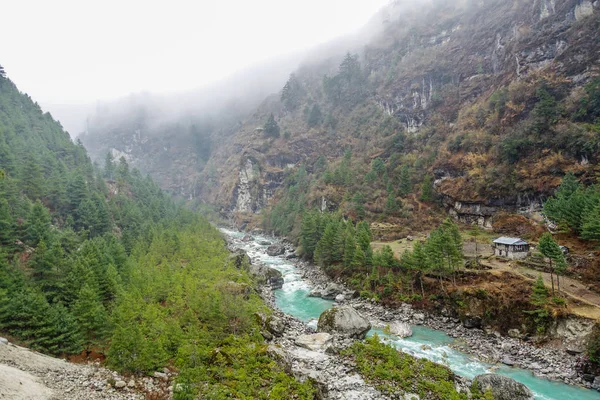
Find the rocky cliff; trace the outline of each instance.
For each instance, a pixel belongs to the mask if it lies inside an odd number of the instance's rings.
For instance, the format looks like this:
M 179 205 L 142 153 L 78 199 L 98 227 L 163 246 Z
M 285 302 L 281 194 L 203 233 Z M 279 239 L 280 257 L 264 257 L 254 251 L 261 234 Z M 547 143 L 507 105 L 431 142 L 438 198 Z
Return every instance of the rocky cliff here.
M 241 119 L 230 135 L 213 132 L 208 135 L 214 144 L 208 157 L 197 163 L 186 144 L 174 148 L 157 139 L 137 156 L 141 168 L 163 177 L 162 183 L 174 191 L 218 205 L 222 210 L 253 214 L 270 207 L 272 198 L 282 198 L 290 186 L 289 175 L 303 165 L 312 182 L 305 196 L 306 205 L 320 207 L 323 202 L 336 205 L 351 214 L 356 202 L 351 201 L 353 193 L 362 192 L 367 215 L 403 218 L 414 209 L 423 210 L 418 198 L 424 177 L 431 176 L 448 212 L 462 220 L 489 227 L 493 216 L 500 210 L 533 212 L 558 184 L 565 172 L 576 172 L 584 181 L 593 177 L 598 155 L 597 124 L 579 117 L 587 86 L 600 72 L 599 57 L 600 2 L 587 0 L 436 0 L 416 6 L 394 1 L 373 20 L 380 33 L 373 36 L 365 47 L 347 49 L 352 53 L 313 60 L 298 68 L 280 93 L 267 97 L 255 111 Z M 343 163 L 342 156 L 345 150 L 352 150 L 351 178 L 344 182 L 329 179 Z M 266 138 L 262 128 L 269 115 L 274 114 L 282 136 Z M 385 212 L 387 205 L 395 203 L 403 211 Z M 141 150 L 144 138 L 129 135 Z M 143 168 L 161 159 L 166 161 L 158 168 Z M 393 196 L 404 178 L 405 193 Z M 383 161 L 382 169 L 374 169 L 379 160 Z

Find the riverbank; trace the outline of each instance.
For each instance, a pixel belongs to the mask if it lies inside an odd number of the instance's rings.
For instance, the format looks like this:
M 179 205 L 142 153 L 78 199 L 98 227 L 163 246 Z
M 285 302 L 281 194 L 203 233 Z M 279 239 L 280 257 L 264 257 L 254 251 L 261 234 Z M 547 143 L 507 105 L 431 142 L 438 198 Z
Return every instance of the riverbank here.
M 498 332 L 486 332 L 480 328 L 465 328 L 459 319 L 415 309 L 409 304 L 403 303 L 401 307 L 396 309 L 389 309 L 373 301 L 357 298 L 345 299 L 337 298 L 338 303 L 351 306 L 359 310 L 372 321 L 374 326 L 381 325 L 394 321 L 406 322 L 412 325 L 422 325 L 432 329 L 443 331 L 451 337 L 459 340 L 452 347 L 473 356 L 485 363 L 503 365 L 520 368 L 531 371 L 535 376 L 561 382 L 571 385 L 592 388 L 592 382 L 585 381 L 575 368 L 579 358 L 563 350 L 537 346 L 519 339 L 500 335 Z M 295 265 L 303 272 L 302 277 L 311 283 L 315 288 L 323 288 L 333 284 L 343 286 L 341 281 L 333 282 L 329 276 L 318 266 L 299 260 Z
M 537 382 L 543 382 L 543 378 L 576 386 L 590 386 L 575 370 L 576 357 L 566 352 L 534 345 L 515 338 L 503 337 L 493 331 L 487 333 L 480 329 L 467 329 L 456 319 L 447 316 L 434 314 L 413 309 L 410 305 L 406 304 L 396 309 L 387 309 L 368 300 L 353 298 L 351 291 L 341 285 L 341 282 L 334 282 L 346 295 L 336 299 L 339 304 L 349 305 L 359 310 L 372 321 L 373 327 L 382 327 L 392 321 L 404 321 L 414 325 L 420 325 L 446 333 L 457 340 L 450 345 L 455 349 L 471 355 L 488 366 L 491 371 L 498 369 L 505 372 L 514 373 L 507 366 L 523 367 L 542 379 Z M 295 259 L 292 246 L 287 243 L 285 252 L 281 257 L 294 265 L 300 275 L 299 277 L 318 292 L 331 285 L 332 281 L 320 267 Z M 272 243 L 283 243 L 277 239 L 261 237 L 262 241 L 266 240 Z M 595 398 L 592 392 L 585 392 L 586 398 Z M 336 298 L 331 293 L 327 293 L 327 298 Z M 513 370 L 519 374 L 526 373 L 520 370 Z

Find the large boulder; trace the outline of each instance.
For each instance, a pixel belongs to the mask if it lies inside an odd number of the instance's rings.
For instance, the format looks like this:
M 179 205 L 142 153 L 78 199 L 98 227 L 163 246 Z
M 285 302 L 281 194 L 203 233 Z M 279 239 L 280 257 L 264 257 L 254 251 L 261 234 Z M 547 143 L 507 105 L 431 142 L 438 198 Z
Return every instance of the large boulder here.
M 337 296 L 344 293 L 345 289 L 343 286 L 335 283 L 330 283 L 326 285 L 328 286 L 313 289 L 310 293 L 308 297 L 319 297 L 328 300 L 335 300 Z
M 480 317 L 476 316 L 466 315 L 463 320 L 462 323 L 465 328 L 470 329 L 481 328 L 482 326 L 482 321 Z
M 403 338 L 409 337 L 413 334 L 411 326 L 408 323 L 399 321 L 396 321 L 389 324 L 389 332 L 393 335 Z
M 237 250 L 229 256 L 229 260 L 228 260 L 235 268 L 240 269 L 247 269 L 250 264 L 252 264 L 252 262 L 250 258 L 246 252 L 242 250 Z
M 274 244 L 270 246 L 269 246 L 266 251 L 269 256 L 277 256 L 281 255 L 285 253 L 285 247 L 282 245 L 278 244 Z
M 277 270 L 264 265 L 250 265 L 250 273 L 257 279 L 258 283 L 263 284 L 268 284 L 272 290 L 281 289 L 283 285 L 284 281 L 283 277 L 281 272 Z
M 518 382 L 511 378 L 505 376 L 494 374 L 481 374 L 483 375 L 476 376 L 474 380 L 478 385 L 479 389 L 483 392 L 490 390 L 495 400 L 534 400 L 534 396 L 531 390 L 523 384 Z
M 310 350 L 317 351 L 323 351 L 327 349 L 331 345 L 333 338 L 331 334 L 327 333 L 315 333 L 317 334 L 301 335 L 295 340 L 295 344 L 299 346 Z
M 318 332 L 336 333 L 347 337 L 359 339 L 364 339 L 367 333 L 371 328 L 370 322 L 356 311 L 353 307 L 346 306 L 336 307 L 326 310 L 320 315 L 317 327 Z

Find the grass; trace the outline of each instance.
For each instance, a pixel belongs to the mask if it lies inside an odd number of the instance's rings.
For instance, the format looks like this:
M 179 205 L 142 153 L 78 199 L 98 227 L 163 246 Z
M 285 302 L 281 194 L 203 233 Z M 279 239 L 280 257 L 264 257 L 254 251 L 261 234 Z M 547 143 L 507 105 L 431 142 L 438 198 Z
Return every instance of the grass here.
M 421 399 L 447 400 L 468 400 L 467 393 L 456 392 L 453 372 L 449 368 L 424 359 L 420 359 L 399 351 L 393 347 L 382 342 L 376 334 L 362 342 L 357 342 L 343 352 L 343 355 L 351 357 L 355 362 L 359 372 L 367 382 L 372 384 L 385 394 L 392 395 L 406 393 L 418 394 Z M 479 391 L 475 391 L 473 399 L 487 399 Z

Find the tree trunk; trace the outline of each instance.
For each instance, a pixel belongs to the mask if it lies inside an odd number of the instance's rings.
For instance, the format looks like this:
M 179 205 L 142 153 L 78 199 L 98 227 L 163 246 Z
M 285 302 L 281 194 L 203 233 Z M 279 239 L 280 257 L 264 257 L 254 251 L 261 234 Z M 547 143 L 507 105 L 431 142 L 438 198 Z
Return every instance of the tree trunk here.
M 553 275 L 552 260 L 550 257 L 550 274 L 551 276 L 552 292 L 553 297 L 555 294 L 554 282 Z
M 422 295 L 422 299 L 426 298 L 425 297 L 424 289 L 423 285 L 422 272 L 419 273 L 419 278 L 420 284 Z

